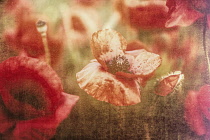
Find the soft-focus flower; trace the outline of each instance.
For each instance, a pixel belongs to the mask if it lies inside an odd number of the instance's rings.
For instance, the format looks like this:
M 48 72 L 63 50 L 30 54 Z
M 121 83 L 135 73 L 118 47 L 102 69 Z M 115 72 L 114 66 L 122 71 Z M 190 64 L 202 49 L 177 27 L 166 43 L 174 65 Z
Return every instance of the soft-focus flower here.
M 67 5 L 62 5 L 60 8 L 61 10 L 66 37 L 67 37 L 66 40 L 68 44 L 68 45 L 80 47 L 82 46 L 86 46 L 89 41 L 91 37 L 92 33 L 98 30 L 100 25 L 99 23 L 99 19 L 97 11 L 94 8 L 90 7 L 86 7 L 79 5 L 72 5 L 71 7 L 65 6 Z
M 165 96 L 172 92 L 180 85 L 182 85 L 179 83 L 183 80 L 184 76 L 185 75 L 181 74 L 181 71 L 176 71 L 176 72 L 169 74 L 168 75 L 161 78 L 158 82 L 156 86 L 155 92 L 156 94 L 161 96 Z
M 130 0 L 118 0 L 115 5 L 116 5 L 116 9 L 120 12 L 122 20 L 126 23 L 132 27 L 139 29 L 156 29 L 165 28 L 165 23 L 167 19 L 167 9 L 165 1 L 148 1 Z
M 206 85 L 202 87 L 201 87 L 199 91 L 198 98 L 199 105 L 202 112 L 209 121 L 210 119 L 210 85 Z
M 206 14 L 208 14 L 208 24 L 210 28 L 210 15 L 209 17 L 210 9 L 210 1 L 208 0 L 167 0 L 166 6 L 167 5 L 169 9 L 168 15 L 169 15 L 168 19 L 166 23 L 166 27 L 181 26 L 188 26 L 195 22 L 198 19 L 202 17 Z
M 15 15 L 15 17 L 16 19 L 21 18 L 22 15 L 25 14 L 29 14 L 34 11 L 34 8 L 31 2 L 30 4 L 30 1 L 26 0 L 7 0 L 6 5 L 5 3 L 5 8 L 6 12 L 11 14 Z
M 91 47 L 93 54 L 96 59 L 91 61 L 87 66 L 77 73 L 77 79 L 79 86 L 83 89 L 89 94 L 98 100 L 108 102 L 115 105 L 120 106 L 131 105 L 136 104 L 140 102 L 140 91 L 138 83 L 144 84 L 144 78 L 148 78 L 157 68 L 161 64 L 161 59 L 159 55 L 149 52 L 143 49 L 134 50 L 130 49 L 126 52 L 127 44 L 125 38 L 117 32 L 113 30 L 106 29 L 95 32 L 92 37 L 91 43 Z
M 23 9 L 22 7 L 23 3 L 22 0 L 20 4 L 20 2 L 16 4 L 16 6 L 13 5 L 14 9 L 13 10 L 15 13 L 22 10 L 22 13 L 19 15 L 17 15 L 8 11 L 10 15 L 11 14 L 14 14 L 15 22 L 16 20 L 14 27 L 10 28 L 9 28 L 5 31 L 4 36 L 6 43 L 7 43 L 20 53 L 24 53 L 28 56 L 41 59 L 44 59 L 45 57 L 44 45 L 40 34 L 37 30 L 36 25 L 37 21 L 41 18 L 42 20 L 49 21 L 49 19 L 43 16 L 41 16 L 37 14 L 33 11 L 28 12 L 24 12 L 25 6 Z M 60 60 L 63 49 L 63 29 L 61 28 L 57 29 L 57 32 L 54 31 L 52 23 L 47 23 L 48 27 L 47 34 L 47 41 L 49 48 L 49 49 L 51 56 L 51 62 L 52 66 L 56 65 L 59 61 Z M 14 4 L 9 1 L 9 3 Z
M 87 6 L 92 6 L 96 5 L 104 0 L 75 0 L 76 2 L 82 5 Z
M 210 121 L 210 110 L 209 112 L 210 106 L 210 85 L 203 85 L 199 91 L 189 91 L 185 101 L 185 118 L 191 129 L 197 133 L 199 135 L 204 135 L 207 137 L 209 137 L 210 125 L 209 127 Z
M 61 81 L 55 72 L 51 67 L 44 62 L 34 58 L 19 56 L 15 57 L 11 57 L 0 64 L 0 101 L 0 119 L 1 125 L 0 132 L 4 138 L 9 139 L 13 139 L 17 140 L 22 139 L 28 139 L 32 140 L 43 139 L 49 139 L 53 137 L 59 124 L 68 116 L 72 108 L 78 100 L 78 96 L 68 94 L 63 92 Z
M 171 64 L 173 64 L 173 67 L 176 68 L 179 66 L 186 68 L 195 63 L 197 61 L 195 61 L 198 55 L 199 48 L 199 44 L 197 40 L 197 39 L 193 33 L 189 36 L 190 35 L 182 35 L 180 38 L 180 34 L 182 34 L 177 30 L 172 30 L 170 31 L 165 31 L 161 33 L 157 32 L 158 33 L 153 34 L 153 41 L 151 49 L 152 47 L 152 52 L 160 54 L 162 56 L 166 55 Z

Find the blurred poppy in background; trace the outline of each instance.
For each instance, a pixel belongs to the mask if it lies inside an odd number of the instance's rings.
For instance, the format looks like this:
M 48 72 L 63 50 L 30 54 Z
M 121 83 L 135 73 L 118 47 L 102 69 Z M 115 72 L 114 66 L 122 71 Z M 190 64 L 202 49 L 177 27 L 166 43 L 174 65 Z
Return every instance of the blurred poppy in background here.
M 127 24 L 134 28 L 139 29 L 161 29 L 165 28 L 165 23 L 167 19 L 167 14 L 168 10 L 165 4 L 167 3 L 164 1 L 143 1 L 133 0 L 129 1 L 123 0 L 119 0 L 115 2 L 115 6 L 118 11 L 120 12 L 122 20 Z
M 26 6 L 23 0 L 20 0 L 14 3 L 10 1 L 9 0 L 5 8 L 7 10 L 8 14 L 14 16 L 15 20 L 14 25 L 10 25 L 6 30 L 4 33 L 4 37 L 6 42 L 7 43 L 20 53 L 24 53 L 28 56 L 41 59 L 43 60 L 45 59 L 45 55 L 44 46 L 41 35 L 40 34 L 37 30 L 36 23 L 41 19 L 46 21 L 47 23 L 48 28 L 47 33 L 47 41 L 51 58 L 51 62 L 52 66 L 54 66 L 59 62 L 62 55 L 63 49 L 63 38 L 64 40 L 63 30 L 62 26 L 57 27 L 56 31 L 55 32 L 53 24 L 49 21 L 48 17 L 41 15 L 36 14 L 34 10 L 30 10 L 32 5 L 31 3 L 27 5 Z M 27 9 L 27 11 L 24 10 Z
M 209 112 L 210 106 L 210 85 L 205 85 L 201 87 L 199 91 L 189 91 L 187 96 L 185 100 L 185 118 L 191 129 L 199 135 L 205 135 L 206 138 L 209 138 L 210 124 L 210 110 Z

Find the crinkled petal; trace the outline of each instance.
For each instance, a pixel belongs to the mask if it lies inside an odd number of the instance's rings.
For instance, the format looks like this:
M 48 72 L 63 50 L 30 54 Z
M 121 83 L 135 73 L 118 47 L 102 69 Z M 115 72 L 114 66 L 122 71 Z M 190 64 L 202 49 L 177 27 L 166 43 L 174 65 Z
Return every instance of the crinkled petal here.
M 165 26 L 167 27 L 180 26 L 188 26 L 192 24 L 194 22 L 199 18 L 203 16 L 203 14 L 189 7 L 189 3 L 187 1 L 177 0 L 169 0 L 172 2 L 166 2 L 168 3 L 169 11 L 169 17 L 167 21 Z
M 61 122 L 66 118 L 67 118 L 73 107 L 76 103 L 78 101 L 79 97 L 75 95 L 65 94 L 67 93 L 62 93 L 63 99 L 61 104 L 57 109 L 55 113 L 55 114 L 48 116 L 31 120 L 22 121 L 18 122 L 13 132 L 12 138 L 16 140 L 28 139 L 29 140 L 45 140 L 52 138 L 56 132 L 56 129 Z
M 103 29 L 105 30 L 100 30 L 96 32 L 92 35 L 91 46 L 92 52 L 94 56 L 102 66 L 106 69 L 107 69 L 106 62 L 113 59 L 115 57 L 121 55 L 123 55 L 125 50 L 127 46 L 126 40 L 125 39 L 122 35 L 115 31 L 110 29 Z
M 138 55 L 135 59 L 133 63 L 131 65 L 130 71 L 134 73 L 135 75 L 144 76 L 148 75 L 152 73 L 159 67 L 161 63 L 161 59 L 159 55 L 149 52 L 143 49 L 141 49 L 140 51 L 139 49 L 139 53 Z
M 187 96 L 185 100 L 185 118 L 191 129 L 197 133 L 198 135 L 202 135 L 206 133 L 206 130 L 205 123 L 204 123 L 202 115 L 199 109 L 199 107 L 197 99 L 197 94 L 199 94 L 195 91 L 189 91 Z
M 124 106 L 136 104 L 140 102 L 140 94 L 139 87 L 136 81 L 131 79 L 127 79 L 119 78 L 116 76 L 105 71 L 99 63 L 97 62 L 92 61 L 92 63 L 90 63 L 84 68 L 79 72 L 77 74 L 77 80 L 80 87 L 84 90 L 90 95 L 98 100 L 103 101 L 119 106 Z
M 207 119 L 210 120 L 210 85 L 205 85 L 201 87 L 198 94 L 198 101 L 203 114 L 204 114 Z

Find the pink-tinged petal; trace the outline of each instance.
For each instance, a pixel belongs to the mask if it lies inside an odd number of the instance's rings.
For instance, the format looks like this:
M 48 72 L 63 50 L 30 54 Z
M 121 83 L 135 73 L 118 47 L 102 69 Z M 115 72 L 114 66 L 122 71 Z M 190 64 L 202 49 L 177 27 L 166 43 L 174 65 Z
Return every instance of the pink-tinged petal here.
M 194 22 L 199 18 L 200 18 L 204 15 L 203 14 L 191 8 L 189 3 L 188 1 L 176 0 L 170 0 L 170 2 L 167 2 L 167 6 L 169 7 L 169 15 L 168 19 L 166 23 L 166 27 L 183 26 L 188 26 L 192 24 Z
M 210 85 L 205 85 L 201 87 L 198 94 L 198 100 L 200 107 L 200 108 L 202 112 L 209 121 L 210 119 Z
M 104 30 L 100 30 L 96 32 L 92 35 L 91 45 L 92 52 L 94 56 L 103 67 L 107 70 L 107 67 L 106 62 L 107 62 L 117 56 L 122 55 L 123 55 L 125 50 L 127 46 L 126 40 L 125 39 L 122 35 L 115 31 L 110 29 L 106 29 Z
M 62 97 L 60 101 L 57 101 L 61 103 L 54 114 L 49 116 L 39 118 L 31 120 L 22 121 L 18 122 L 13 132 L 12 138 L 13 138 L 16 140 L 28 139 L 33 140 L 47 140 L 53 137 L 56 132 L 56 129 L 63 120 L 67 118 L 70 113 L 72 109 L 76 103 L 78 101 L 79 97 L 75 95 L 65 94 L 67 93 L 62 93 Z
M 191 129 L 197 133 L 198 135 L 202 135 L 206 134 L 206 129 L 205 124 L 203 119 L 202 114 L 199 108 L 199 105 L 197 100 L 197 96 L 198 92 L 194 91 L 189 91 L 187 96 L 185 100 L 185 118 Z
M 174 91 L 175 89 L 179 84 L 184 77 L 183 73 L 182 75 L 180 71 L 177 71 L 173 73 L 163 77 L 164 78 L 161 78 L 157 84 L 156 89 L 155 87 L 155 92 L 156 94 L 161 96 L 165 96 Z
M 143 76 L 144 76 L 148 75 L 152 73 L 159 67 L 161 63 L 161 59 L 159 55 L 149 52 L 143 49 L 141 49 L 140 51 L 139 49 L 139 53 L 138 55 L 135 59 L 133 63 L 131 65 L 130 71 L 136 75 Z
M 96 99 L 98 100 L 107 102 L 113 104 L 117 106 L 123 106 L 132 105 L 136 104 L 140 102 L 140 94 L 139 87 L 136 81 L 132 79 L 129 79 L 118 77 L 105 71 L 99 63 L 93 61 L 90 63 L 84 68 L 79 72 L 77 74 L 77 80 L 80 87 L 90 95 Z

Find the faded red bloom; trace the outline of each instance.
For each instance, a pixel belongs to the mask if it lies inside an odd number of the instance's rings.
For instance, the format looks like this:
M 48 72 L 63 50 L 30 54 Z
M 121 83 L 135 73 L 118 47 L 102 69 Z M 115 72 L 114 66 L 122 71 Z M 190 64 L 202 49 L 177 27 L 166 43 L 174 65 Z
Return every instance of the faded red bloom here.
M 160 64 L 161 60 L 160 56 L 147 51 L 143 49 L 134 50 L 129 47 L 129 51 L 126 51 L 127 45 L 126 41 L 122 35 L 117 32 L 113 30 L 106 29 L 95 32 L 92 37 L 91 43 L 91 47 L 93 54 L 96 59 L 92 61 L 82 70 L 77 73 L 77 79 L 79 86 L 83 89 L 89 94 L 98 100 L 103 101 L 119 106 L 123 106 L 136 104 L 140 102 L 140 91 L 138 83 L 144 84 L 144 80 L 148 78 L 157 68 Z
M 79 5 L 74 5 L 70 7 L 66 6 L 67 5 L 62 5 L 61 9 L 62 13 L 63 20 L 66 37 L 67 43 L 70 44 L 71 48 L 73 46 L 86 46 L 86 45 L 89 41 L 91 37 L 92 33 L 98 30 L 100 25 L 99 22 L 100 21 L 98 15 L 98 14 L 95 9 L 91 7 L 87 7 Z
M 31 57 L 42 59 L 46 58 L 45 57 L 44 44 L 43 46 L 42 38 L 36 27 L 36 22 L 40 19 L 45 19 L 46 22 L 49 21 L 47 18 L 36 14 L 35 13 L 34 11 L 28 10 L 28 13 L 23 10 L 27 8 L 26 6 L 28 5 L 23 6 L 23 2 L 19 0 L 19 3 L 15 3 L 15 6 L 11 1 L 7 1 L 10 3 L 6 6 L 11 6 L 11 8 L 16 8 L 11 11 L 15 11 L 12 13 L 8 11 L 10 15 L 11 14 L 14 15 L 16 25 L 14 27 L 10 28 L 5 31 L 4 36 L 6 43 L 7 43 L 20 53 L 24 53 L 23 52 L 27 55 Z M 64 29 L 60 28 L 55 32 L 51 23 L 48 23 L 47 38 L 49 49 L 51 56 L 51 62 L 52 66 L 56 65 L 56 64 L 60 59 L 63 49 L 63 37 L 64 39 L 63 32 L 62 34 L 63 30 Z M 20 13 L 22 14 L 18 14 L 18 12 Z
M 176 87 L 180 84 L 181 81 L 184 77 L 183 73 L 182 75 L 180 71 L 177 71 L 173 73 L 163 77 L 158 81 L 155 91 L 156 94 L 161 96 L 165 96 L 174 91 Z
M 192 36 L 187 35 L 189 36 L 183 35 L 180 39 L 180 32 L 177 31 L 179 30 L 172 30 L 170 31 L 165 31 L 161 33 L 159 33 L 153 34 L 153 40 L 152 47 L 151 47 L 153 52 L 156 53 L 160 54 L 162 56 L 167 56 L 167 60 L 172 64 L 175 69 L 181 65 L 182 67 L 186 68 L 196 62 L 195 60 L 196 60 L 198 53 L 197 54 L 199 46 L 198 42 L 193 34 L 190 35 Z
M 68 116 L 72 108 L 78 100 L 78 96 L 68 94 L 63 92 L 63 91 L 60 79 L 52 68 L 44 62 L 37 59 L 28 57 L 19 56 L 17 57 L 13 57 L 6 60 L 0 64 L 0 92 L 1 90 L 0 99 L 0 119 L 1 125 L 0 132 L 5 139 L 13 139 L 17 140 L 22 139 L 28 139 L 32 140 L 43 139 L 49 139 L 53 137 L 59 124 Z
M 191 129 L 199 135 L 205 135 L 205 137 L 209 137 L 210 135 L 209 131 L 210 129 L 210 125 L 209 127 L 210 121 L 209 117 L 210 115 L 210 110 L 209 112 L 210 104 L 210 86 L 208 85 L 203 85 L 199 91 L 189 91 L 185 101 L 185 118 Z
M 167 9 L 165 1 L 143 1 L 133 0 L 129 1 L 123 0 L 118 0 L 116 3 L 116 8 L 121 14 L 123 21 L 132 27 L 139 29 L 139 28 L 148 29 L 156 29 L 165 28 L 165 23 L 167 19 Z
M 89 40 L 93 32 L 95 32 L 99 27 L 99 19 L 97 14 L 95 10 L 96 9 L 90 8 L 86 8 L 78 6 L 72 7 L 73 10 L 71 11 L 70 15 L 70 28 L 72 28 L 75 33 L 79 35 L 80 33 L 81 37 L 82 38 L 78 38 L 78 42 L 80 42 L 80 40 L 85 39 Z
M 82 5 L 87 6 L 93 6 L 97 4 L 103 0 L 75 0 L 76 2 Z
M 198 19 L 202 17 L 206 14 L 208 14 L 208 24 L 210 28 L 210 14 L 209 16 L 210 10 L 210 1 L 208 0 L 167 0 L 166 6 L 167 5 L 169 9 L 168 15 L 169 15 L 168 19 L 166 23 L 166 27 L 181 26 L 188 26 L 195 22 Z

